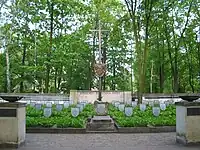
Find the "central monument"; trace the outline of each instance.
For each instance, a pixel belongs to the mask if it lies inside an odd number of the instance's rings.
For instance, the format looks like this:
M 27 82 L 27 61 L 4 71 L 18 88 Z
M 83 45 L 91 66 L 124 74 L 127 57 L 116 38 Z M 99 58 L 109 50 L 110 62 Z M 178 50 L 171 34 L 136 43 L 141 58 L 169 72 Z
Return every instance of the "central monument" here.
M 115 125 L 113 119 L 107 114 L 108 112 L 108 103 L 102 101 L 102 77 L 105 76 L 106 70 L 106 64 L 103 63 L 102 60 L 101 40 L 101 32 L 104 31 L 108 31 L 106 30 L 101 30 L 101 23 L 99 20 L 99 28 L 98 30 L 91 30 L 95 32 L 96 31 L 99 33 L 99 55 L 98 62 L 94 65 L 94 69 L 97 76 L 98 78 L 99 76 L 99 82 L 98 97 L 96 101 L 94 103 L 96 112 L 96 116 L 93 116 L 89 121 L 87 125 L 87 129 L 90 131 L 100 131 L 98 132 L 105 131 L 115 131 Z

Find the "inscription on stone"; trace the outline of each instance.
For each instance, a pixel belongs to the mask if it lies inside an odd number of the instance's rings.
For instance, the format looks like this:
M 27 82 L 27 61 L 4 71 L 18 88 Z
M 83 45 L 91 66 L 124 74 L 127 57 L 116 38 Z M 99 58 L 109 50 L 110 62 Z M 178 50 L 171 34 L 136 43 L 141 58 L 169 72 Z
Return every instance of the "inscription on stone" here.
M 187 116 L 195 116 L 200 115 L 200 108 L 187 108 Z
M 0 117 L 16 117 L 17 115 L 16 109 L 0 109 Z

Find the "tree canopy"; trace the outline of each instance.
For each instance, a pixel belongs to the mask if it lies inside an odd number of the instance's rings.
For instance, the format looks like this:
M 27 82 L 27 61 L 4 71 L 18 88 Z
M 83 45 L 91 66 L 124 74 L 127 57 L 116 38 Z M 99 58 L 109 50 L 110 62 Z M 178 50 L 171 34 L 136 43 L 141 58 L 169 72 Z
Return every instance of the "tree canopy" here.
M 70 89 L 89 90 L 94 88 L 98 88 L 98 79 L 94 72 L 94 65 L 97 61 L 99 46 L 98 32 L 92 32 L 91 30 L 98 29 L 100 20 L 102 29 L 108 32 L 102 32 L 102 60 L 107 66 L 107 70 L 106 74 L 102 79 L 102 83 L 103 90 L 111 90 L 138 91 L 141 96 L 144 93 L 160 93 L 199 92 L 200 84 L 200 2 L 195 0 L 114 0 L 2 0 L 0 3 L 0 86 L 0 92 L 38 92 L 69 93 Z

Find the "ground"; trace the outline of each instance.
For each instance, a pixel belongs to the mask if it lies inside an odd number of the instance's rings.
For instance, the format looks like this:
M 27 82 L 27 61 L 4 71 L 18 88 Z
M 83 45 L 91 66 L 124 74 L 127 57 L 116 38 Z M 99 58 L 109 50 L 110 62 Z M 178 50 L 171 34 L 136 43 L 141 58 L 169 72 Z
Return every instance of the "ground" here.
M 151 133 L 149 134 L 27 134 L 26 137 L 26 144 L 17 150 L 199 150 L 200 146 L 194 146 L 186 147 L 175 143 L 175 133 Z

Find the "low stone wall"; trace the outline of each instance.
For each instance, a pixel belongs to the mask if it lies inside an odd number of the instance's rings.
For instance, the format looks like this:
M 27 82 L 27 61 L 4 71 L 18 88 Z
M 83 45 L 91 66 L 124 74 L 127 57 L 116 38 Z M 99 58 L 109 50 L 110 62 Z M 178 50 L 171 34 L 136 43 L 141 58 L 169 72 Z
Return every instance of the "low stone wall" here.
M 128 103 L 131 103 L 131 91 L 102 91 L 102 101 L 111 103 L 112 101 L 116 101 Z M 70 99 L 74 100 L 76 102 L 84 100 L 86 100 L 91 103 L 95 103 L 93 102 L 98 99 L 98 91 L 94 91 L 78 90 L 71 90 L 70 93 Z M 168 93 L 170 94 L 162 93 L 154 93 L 152 94 L 144 94 L 143 97 L 143 101 L 148 101 L 157 100 L 164 101 L 169 100 L 178 101 L 182 100 L 177 96 L 186 95 L 186 93 Z M 135 95 L 134 93 L 134 97 L 137 97 L 136 93 Z M 199 95 L 197 94 L 189 94 L 192 95 Z

